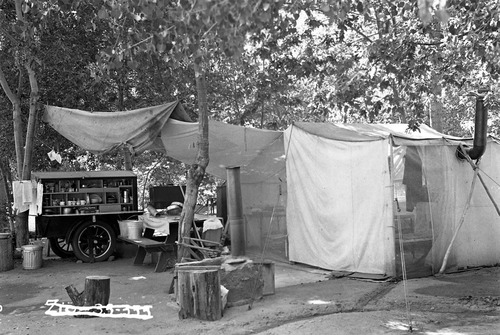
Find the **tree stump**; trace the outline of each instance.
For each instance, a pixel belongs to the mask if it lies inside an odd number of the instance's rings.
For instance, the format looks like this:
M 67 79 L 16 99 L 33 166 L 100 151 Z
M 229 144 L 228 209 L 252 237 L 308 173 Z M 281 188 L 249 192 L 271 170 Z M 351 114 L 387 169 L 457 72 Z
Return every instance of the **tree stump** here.
M 104 306 L 109 303 L 110 293 L 110 278 L 106 276 L 88 276 L 85 281 L 85 285 L 84 306 L 93 306 L 97 304 L 100 304 Z
M 1 235 L 0 238 L 0 272 L 2 272 L 14 269 L 14 261 L 12 241 L 10 235 Z
M 66 289 L 67 292 L 72 301 L 75 306 L 94 306 L 98 304 L 104 306 L 108 305 L 110 296 L 110 278 L 106 276 L 87 276 L 85 282 L 85 288 L 83 292 L 79 293 L 77 289 L 73 285 L 69 285 Z
M 180 306 L 179 317 L 181 319 L 192 317 L 203 320 L 214 321 L 222 318 L 222 307 L 219 270 L 191 270 L 179 268 L 177 276 L 178 286 L 178 297 Z

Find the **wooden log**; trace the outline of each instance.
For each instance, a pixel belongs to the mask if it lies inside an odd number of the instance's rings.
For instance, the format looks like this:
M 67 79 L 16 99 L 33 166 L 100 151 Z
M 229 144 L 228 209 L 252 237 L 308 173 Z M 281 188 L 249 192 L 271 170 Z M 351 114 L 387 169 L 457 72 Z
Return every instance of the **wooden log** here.
M 75 306 L 83 306 L 84 302 L 84 298 L 81 292 L 80 294 L 77 289 L 72 285 L 70 285 L 65 288 L 70 298 Z
M 74 305 L 77 306 L 94 306 L 98 304 L 105 306 L 109 304 L 110 290 L 110 278 L 106 276 L 87 276 L 85 282 L 85 289 L 80 294 L 78 291 L 73 285 L 70 285 L 65 288 Z M 91 318 L 94 316 L 82 315 L 75 315 L 76 318 Z
M 222 318 L 222 307 L 219 270 L 215 269 L 205 270 L 187 270 L 179 269 L 177 274 L 178 280 L 178 294 L 180 309 L 178 318 L 183 319 L 191 317 L 203 320 L 212 321 L 218 320 Z
M 96 304 L 100 304 L 104 306 L 109 303 L 110 293 L 110 277 L 106 276 L 87 276 L 85 281 L 84 302 L 84 306 L 95 306 Z
M 177 263 L 175 267 L 174 274 L 167 294 L 171 294 L 175 293 L 176 295 L 176 301 L 178 301 L 178 294 L 177 287 L 178 269 L 185 270 L 220 270 L 222 266 L 218 265 L 198 265 L 190 266 L 189 264 L 199 263 L 197 262 L 194 262 L 190 263 Z

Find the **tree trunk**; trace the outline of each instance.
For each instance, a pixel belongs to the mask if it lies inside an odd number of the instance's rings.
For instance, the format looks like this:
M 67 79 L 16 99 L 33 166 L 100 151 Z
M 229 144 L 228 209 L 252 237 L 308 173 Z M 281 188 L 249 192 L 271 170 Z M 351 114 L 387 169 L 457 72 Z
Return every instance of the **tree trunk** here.
M 31 179 L 32 157 L 36 122 L 37 106 L 38 108 L 39 91 L 36 76 L 31 64 L 27 64 L 26 67 L 29 77 L 30 84 L 31 88 L 29 114 L 26 138 L 25 150 L 24 154 L 22 178 L 23 180 L 27 180 Z
M 132 156 L 128 148 L 123 148 L 124 160 L 124 166 L 125 170 L 132 171 L 133 167 L 132 162 Z
M 15 216 L 15 225 L 14 223 L 16 242 L 16 247 L 20 249 L 23 245 L 27 245 L 29 241 L 29 233 L 27 228 L 28 222 L 28 211 L 23 211 L 25 212 L 19 213 Z
M 9 99 L 13 107 L 13 116 L 14 138 L 16 155 L 17 169 L 17 179 L 21 178 L 22 173 L 23 147 L 23 124 L 21 114 L 21 108 L 20 101 L 18 95 L 14 94 L 11 89 L 0 66 L 0 85 L 2 86 L 3 90 Z
M 30 179 L 32 158 L 33 141 L 36 123 L 37 104 L 39 96 L 38 85 L 34 69 L 32 67 L 34 60 L 32 56 L 27 56 L 27 60 L 21 60 L 20 57 L 16 57 L 17 64 L 23 64 L 28 73 L 31 87 L 28 126 L 26 137 L 26 141 L 23 145 L 23 124 L 21 111 L 20 90 L 22 79 L 23 66 L 19 66 L 19 88 L 15 95 L 11 89 L 1 68 L 0 69 L 0 84 L 10 101 L 13 107 L 13 119 L 14 137 L 17 165 L 17 179 L 24 180 Z M 28 212 L 17 214 L 15 226 L 16 242 L 17 247 L 27 244 L 29 240 L 28 231 Z M 20 22 L 25 22 L 22 9 L 23 0 L 15 0 L 16 20 Z M 32 41 L 29 34 L 22 36 L 26 45 L 25 52 L 29 55 L 31 51 Z
M 21 107 L 19 97 L 12 92 L 6 80 L 6 79 L 4 74 L 0 67 L 0 83 L 4 91 L 11 102 L 13 107 L 13 118 L 14 138 L 16 154 L 17 179 L 23 179 L 23 155 L 23 130 L 23 125 L 21 113 Z M 14 230 L 16 243 L 16 247 L 20 248 L 24 245 L 28 244 L 29 239 L 28 228 L 28 212 L 23 213 L 18 213 L 15 218 Z M 36 120 L 33 116 L 32 121 Z
M 399 89 L 400 85 L 395 83 L 394 81 L 391 81 L 391 84 L 396 102 L 396 114 L 399 114 L 401 123 L 407 123 L 407 120 L 406 115 L 404 109 L 401 105 L 402 104 L 402 100 L 399 93 Z
M 119 72 L 118 75 L 117 81 L 118 89 L 118 106 L 117 106 L 119 111 L 123 111 L 124 109 L 124 101 L 125 81 L 126 73 Z M 133 167 L 132 162 L 132 156 L 129 150 L 125 145 L 122 150 L 124 157 L 124 166 L 125 170 L 127 170 L 132 171 Z
M 6 199 L 8 204 L 13 204 L 13 198 L 11 186 L 12 184 L 12 177 L 11 172 L 9 166 L 9 160 L 5 157 L 0 160 L 0 171 L 1 181 L 4 185 L 7 199 Z M 15 230 L 14 228 L 13 217 L 12 206 L 8 205 L 10 206 L 5 206 L 6 212 L 6 216 L 8 217 L 9 225 L 9 229 L 12 234 Z M 5 204 L 1 204 L 2 206 Z
M 443 109 L 443 105 L 441 101 L 439 96 L 435 95 L 432 99 L 431 103 L 430 116 L 430 123 L 431 127 L 437 131 L 442 133 L 443 131 L 442 119 Z
M 198 192 L 198 188 L 202 181 L 209 162 L 208 121 L 207 90 L 206 83 L 205 72 L 201 65 L 195 63 L 194 66 L 196 80 L 196 84 L 198 96 L 199 116 L 198 122 L 199 126 L 197 145 L 198 150 L 197 153 L 196 163 L 189 167 L 187 175 L 187 183 L 184 206 L 181 215 L 178 240 L 182 242 L 182 237 L 189 237 L 194 217 L 194 212 L 197 202 Z M 179 246 L 178 261 L 185 257 L 187 252 L 183 246 Z

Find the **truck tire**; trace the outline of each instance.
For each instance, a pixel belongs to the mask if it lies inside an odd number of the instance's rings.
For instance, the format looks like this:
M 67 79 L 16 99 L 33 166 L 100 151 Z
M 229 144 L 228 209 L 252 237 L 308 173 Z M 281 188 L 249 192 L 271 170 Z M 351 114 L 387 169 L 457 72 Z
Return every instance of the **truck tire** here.
M 67 243 L 65 238 L 63 237 L 50 237 L 48 239 L 50 243 L 50 247 L 51 249 L 54 253 L 55 254 L 61 258 L 70 258 L 75 256 L 71 243 Z
M 116 236 L 115 232 L 109 224 L 101 221 L 91 222 L 93 221 L 86 221 L 77 227 L 71 238 L 73 250 L 76 257 L 85 262 L 98 262 L 107 260 L 112 255 L 115 250 L 116 244 Z

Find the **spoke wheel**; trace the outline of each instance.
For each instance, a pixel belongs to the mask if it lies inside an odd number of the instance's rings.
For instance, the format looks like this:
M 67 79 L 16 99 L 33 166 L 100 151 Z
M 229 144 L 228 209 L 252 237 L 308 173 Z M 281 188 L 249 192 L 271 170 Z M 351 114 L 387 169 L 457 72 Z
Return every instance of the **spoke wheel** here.
M 114 230 L 112 229 L 110 225 L 104 222 L 85 222 L 78 227 L 74 233 L 72 239 L 72 246 L 76 257 L 85 262 L 99 262 L 108 259 L 114 252 L 116 245 L 116 238 Z
M 49 237 L 50 246 L 51 250 L 58 256 L 62 258 L 67 258 L 74 257 L 75 255 L 73 251 L 72 245 L 71 243 L 67 243 L 65 238 L 61 237 L 51 237 L 50 239 Z

